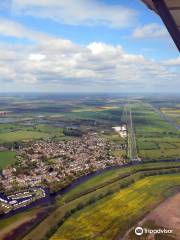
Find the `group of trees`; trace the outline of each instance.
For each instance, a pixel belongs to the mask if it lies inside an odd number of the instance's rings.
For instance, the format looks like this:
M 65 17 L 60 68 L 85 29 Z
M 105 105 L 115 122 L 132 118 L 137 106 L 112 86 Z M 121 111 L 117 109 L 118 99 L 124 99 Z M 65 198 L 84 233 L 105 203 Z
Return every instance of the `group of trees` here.
M 18 150 L 20 147 L 22 143 L 23 142 L 17 141 L 13 142 L 7 142 L 3 143 L 3 146 L 8 149 L 10 150 L 13 149 Z
M 69 128 L 65 128 L 64 130 L 63 128 L 63 133 L 65 136 L 69 136 L 80 137 L 84 134 L 83 133 L 80 129 Z

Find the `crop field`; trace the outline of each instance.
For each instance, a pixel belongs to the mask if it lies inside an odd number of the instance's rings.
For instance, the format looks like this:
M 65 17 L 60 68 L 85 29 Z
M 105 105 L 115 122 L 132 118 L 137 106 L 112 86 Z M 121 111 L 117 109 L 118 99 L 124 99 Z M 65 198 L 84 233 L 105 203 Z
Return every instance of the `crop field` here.
M 132 113 L 132 126 L 136 141 L 138 157 L 144 161 L 121 168 L 117 167 L 91 176 L 89 180 L 80 179 L 78 185 L 63 195 L 59 195 L 48 206 L 48 215 L 31 228 L 29 224 L 36 216 L 36 212 L 33 208 L 29 211 L 11 217 L 4 221 L 0 221 L 0 232 L 4 231 L 12 233 L 14 229 L 18 230 L 27 224 L 28 228 L 23 230 L 25 234 L 21 239 L 18 235 L 13 240 L 49 239 L 54 240 L 109 240 L 123 236 L 128 229 L 133 226 L 152 209 L 173 193 L 174 188 L 180 185 L 180 162 L 173 160 L 180 159 L 180 133 L 173 124 L 162 117 L 160 113 L 166 115 L 178 124 L 179 114 L 177 100 L 171 102 L 166 99 L 140 98 L 126 98 L 86 97 L 57 97 L 46 99 L 39 97 L 31 99 L 9 99 L 6 104 L 2 105 L 2 109 L 8 112 L 0 118 L 0 141 L 1 149 L 9 149 L 16 147 L 16 143 L 26 147 L 40 139 L 45 141 L 50 139 L 52 144 L 59 141 L 80 138 L 86 134 L 105 139 L 112 143 L 106 148 L 113 157 L 124 159 L 122 163 L 130 161 L 127 157 L 129 142 L 127 138 L 122 138 L 112 127 L 119 126 L 129 120 L 128 111 Z M 16 161 L 16 153 L 6 150 L 0 153 L 0 169 L 5 168 Z M 54 172 L 58 163 L 55 159 L 46 159 L 47 169 Z M 71 131 L 82 133 L 78 135 L 70 135 Z M 70 147 L 77 140 L 68 142 Z M 68 174 L 68 169 L 63 168 Z
M 52 126 L 48 125 L 38 125 L 25 127 L 25 126 L 14 124 L 1 124 L 0 127 L 0 143 L 9 142 L 21 141 L 26 140 L 32 140 L 52 138 L 52 137 L 57 138 L 60 140 L 63 140 L 63 138 L 66 138 L 63 133 L 63 129 L 61 128 L 56 128 Z
M 72 112 L 87 112 L 85 111 L 90 112 L 96 112 L 110 110 L 114 109 L 118 109 L 118 106 L 112 106 L 108 105 L 110 106 L 106 105 L 108 106 L 93 107 L 91 107 L 85 106 L 80 108 L 74 109 L 73 108 Z
M 77 119 L 87 119 L 103 121 L 112 122 L 120 122 L 121 117 L 123 108 L 121 107 L 105 108 L 105 107 L 103 108 L 93 109 L 89 108 L 84 110 L 84 109 L 75 110 L 72 112 L 65 114 L 65 116 L 70 118 Z
M 139 157 L 145 160 L 160 159 L 164 160 L 169 159 L 173 159 L 180 158 L 180 132 L 173 126 L 160 117 L 158 113 L 154 111 L 154 110 L 150 105 L 145 103 L 139 102 L 132 105 L 133 113 L 133 120 L 135 128 L 137 145 L 138 153 Z
M 142 180 L 137 181 L 136 183 L 129 187 L 118 192 L 111 196 L 101 200 L 97 203 L 93 204 L 78 212 L 73 215 L 68 219 L 65 222 L 51 238 L 51 240 L 75 240 L 86 239 L 109 240 L 113 239 L 119 235 L 120 237 L 143 216 L 149 212 L 152 208 L 161 202 L 165 199 L 164 193 L 171 187 L 175 186 L 180 185 L 180 174 L 176 175 L 168 175 L 164 176 L 148 177 Z
M 0 153 L 0 169 L 6 168 L 7 166 L 11 165 L 16 162 L 16 153 L 11 151 L 3 151 L 1 152 Z
M 179 124 L 180 126 L 180 108 L 161 108 L 160 110 L 169 117 L 175 120 L 177 124 Z
M 156 170 L 160 169 L 173 168 L 180 167 L 180 163 L 178 162 L 166 162 L 164 163 L 147 163 L 142 165 L 136 166 L 126 167 L 117 169 L 113 169 L 106 172 L 100 174 L 96 176 L 91 179 L 86 181 L 75 188 L 69 192 L 65 194 L 64 198 L 63 196 L 64 201 L 68 201 L 75 198 L 76 197 L 82 195 L 82 193 L 88 192 L 89 190 L 93 189 L 95 190 L 99 188 L 97 187 L 113 182 L 113 180 L 117 180 L 116 181 L 122 177 L 135 174 L 137 172 L 158 169 Z
M 80 204 L 86 204 L 93 199 L 99 199 L 99 196 L 106 195 L 110 191 L 116 192 L 120 190 L 120 186 L 127 186 L 131 183 L 138 180 L 141 176 L 141 171 L 143 177 L 143 171 L 151 173 L 153 169 L 156 171 L 155 175 L 159 174 L 161 170 L 163 175 L 165 173 L 163 169 L 172 169 L 173 167 L 176 173 L 176 168 L 180 167 L 180 163 L 176 162 L 172 163 L 167 162 L 167 163 L 150 163 L 137 166 L 128 167 L 120 169 L 114 169 L 96 176 L 91 179 L 86 181 L 78 186 L 74 189 L 67 193 L 62 197 L 58 198 L 57 204 L 58 208 L 46 219 L 27 235 L 23 240 L 28 240 L 33 239 L 38 236 L 37 240 L 43 239 L 48 227 L 49 229 L 58 223 L 60 219 L 62 219 L 65 213 L 76 207 Z
M 5 133 L 1 133 L 0 136 L 0 142 L 8 142 L 24 140 L 34 139 L 47 138 L 48 138 L 49 134 L 44 133 L 35 131 L 31 131 L 21 130 L 19 131 L 17 131 Z

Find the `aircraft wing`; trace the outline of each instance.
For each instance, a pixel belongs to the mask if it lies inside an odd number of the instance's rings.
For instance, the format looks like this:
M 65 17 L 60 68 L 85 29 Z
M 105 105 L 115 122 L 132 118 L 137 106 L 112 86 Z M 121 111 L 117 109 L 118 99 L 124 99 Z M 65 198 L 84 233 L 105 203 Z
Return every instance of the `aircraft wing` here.
M 179 50 L 180 52 L 180 0 L 140 0 L 143 2 L 148 6 L 148 8 L 154 11 L 159 15 L 166 26 L 177 47 Z

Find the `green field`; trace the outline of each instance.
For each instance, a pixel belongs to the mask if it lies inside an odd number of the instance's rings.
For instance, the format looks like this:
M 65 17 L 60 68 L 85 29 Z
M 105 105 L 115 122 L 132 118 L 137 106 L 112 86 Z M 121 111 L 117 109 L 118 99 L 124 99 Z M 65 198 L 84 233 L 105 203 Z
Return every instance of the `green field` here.
M 58 140 L 63 140 L 67 138 L 67 137 L 64 136 L 62 128 L 56 128 L 52 126 L 46 125 L 36 125 L 27 127 L 19 125 L 13 124 L 4 124 L 0 125 L 0 143 L 9 142 L 21 141 L 26 140 L 34 140 L 44 138 L 42 139 L 52 138 L 52 137 Z
M 3 133 L 0 134 L 0 142 L 8 142 L 24 140 L 37 139 L 44 138 L 48 138 L 49 136 L 49 134 L 41 132 L 33 131 L 20 130 L 18 131 Z
M 177 124 L 180 124 L 180 108 L 161 108 L 160 110 L 169 117 L 173 119 L 174 119 Z
M 56 205 L 57 209 L 53 212 L 42 222 L 26 236 L 23 240 L 30 240 L 35 238 L 35 237 L 39 240 L 43 238 L 46 234 L 48 229 L 50 230 L 59 223 L 59 221 L 63 218 L 65 214 L 75 208 L 80 204 L 87 205 L 91 200 L 95 200 L 98 202 L 101 197 L 106 196 L 110 192 L 116 192 L 123 188 L 128 186 L 134 182 L 148 174 L 153 175 L 162 174 L 166 174 L 166 170 L 172 172 L 172 168 L 174 172 L 179 171 L 180 163 L 155 163 L 151 164 L 147 163 L 149 164 L 144 164 L 140 166 L 136 166 L 128 167 L 120 169 L 116 169 L 106 172 L 94 177 L 91 179 L 86 181 L 74 189 L 67 193 L 62 197 L 58 197 Z
M 49 101 L 49 99 L 27 101 L 21 100 L 17 101 L 15 105 L 10 101 L 10 105 L 5 106 L 5 110 L 12 109 L 10 115 L 15 121 L 11 124 L 0 124 L 0 144 L 11 149 L 11 145 L 14 146 L 16 142 L 27 141 L 21 145 L 29 146 L 28 140 L 51 139 L 55 141 L 67 140 L 73 137 L 66 135 L 65 129 L 73 127 L 81 130 L 83 134 L 91 133 L 95 133 L 97 137 L 103 138 L 116 144 L 124 144 L 120 147 L 126 150 L 113 150 L 109 149 L 109 152 L 116 157 L 126 157 L 128 151 L 126 149 L 127 139 L 122 139 L 111 127 L 118 126 L 126 121 L 126 111 L 125 106 L 129 104 L 132 111 L 133 126 L 135 131 L 138 155 L 143 161 L 141 165 L 133 165 L 126 167 L 106 171 L 83 182 L 62 196 L 58 195 L 52 205 L 47 206 L 48 213 L 46 217 L 36 225 L 27 224 L 32 218 L 36 218 L 36 210 L 32 209 L 16 215 L 0 222 L 0 233 L 5 230 L 11 232 L 17 228 L 16 223 L 20 225 L 24 224 L 23 232 L 24 236 L 20 238 L 15 235 L 13 240 L 43 240 L 92 240 L 114 240 L 118 236 L 123 236 L 126 231 L 137 222 L 162 201 L 172 194 L 176 186 L 180 186 L 180 162 L 169 162 L 160 160 L 176 159 L 180 159 L 180 132 L 172 125 L 162 118 L 153 106 L 157 106 L 165 114 L 172 118 L 178 123 L 179 119 L 179 112 L 177 105 L 174 107 L 175 102 L 161 101 L 158 99 L 149 100 L 141 98 L 110 99 L 102 98 L 93 99 L 85 97 L 86 98 L 65 99 L 61 98 L 57 100 Z M 5 152 L 0 152 L 0 168 L 4 168 L 12 164 L 16 161 L 16 153 L 7 151 Z M 56 159 L 48 159 L 48 163 L 54 167 Z M 41 211 L 43 207 L 37 211 Z
M 15 164 L 16 158 L 16 153 L 11 151 L 2 151 L 4 152 L 0 152 L 0 169 L 6 168 L 8 166 L 13 164 L 14 162 Z
M 81 109 L 78 109 L 72 112 L 66 114 L 64 115 L 68 118 L 77 119 L 83 119 L 96 120 L 108 122 L 112 123 L 113 122 L 120 122 L 121 117 L 123 109 L 123 107 L 117 107 L 113 106 L 115 107 L 99 108 L 101 109 L 93 108 L 87 108 L 85 107 Z
M 110 110 L 114 109 L 118 109 L 118 108 L 117 106 L 109 105 L 104 105 L 106 106 L 96 107 L 92 107 L 84 106 L 84 107 L 82 106 L 78 108 L 72 110 L 72 112 L 96 112 Z
M 169 159 L 175 159 L 180 158 L 180 132 L 173 126 L 160 117 L 158 113 L 154 111 L 154 109 L 149 104 L 141 102 L 137 102 L 132 104 L 133 120 L 136 136 L 138 155 L 141 159 L 147 160 L 156 160 L 160 159 L 164 160 Z
M 169 188 L 173 188 L 176 186 L 180 186 L 180 175 L 179 174 L 175 175 L 171 175 L 159 176 L 148 177 L 144 179 L 138 181 L 129 187 L 101 200 L 97 203 L 93 204 L 74 214 L 65 221 L 65 222 L 51 238 L 51 240 L 92 240 L 108 240 L 115 239 L 118 235 L 121 236 L 131 227 L 154 207 L 161 202 L 166 198 L 165 193 Z
M 66 193 L 64 197 L 63 196 L 64 201 L 68 201 L 82 195 L 83 193 L 87 193 L 91 190 L 95 190 L 101 188 L 102 188 L 107 185 L 112 183 L 117 181 L 125 176 L 128 176 L 133 177 L 133 174 L 140 172 L 146 171 L 157 170 L 180 167 L 180 163 L 178 162 L 168 162 L 166 163 L 148 163 L 141 165 L 122 168 L 110 170 L 106 172 L 100 174 L 86 181 L 70 191 L 71 192 Z M 123 182 L 127 179 L 122 179 Z

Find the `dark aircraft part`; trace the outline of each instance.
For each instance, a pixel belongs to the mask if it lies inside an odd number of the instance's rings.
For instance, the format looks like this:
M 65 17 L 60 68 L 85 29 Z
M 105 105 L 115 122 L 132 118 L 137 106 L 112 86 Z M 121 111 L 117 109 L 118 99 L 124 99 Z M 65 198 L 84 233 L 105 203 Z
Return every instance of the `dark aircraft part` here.
M 140 0 L 145 3 L 148 7 L 149 8 L 154 11 L 159 15 L 166 26 L 177 47 L 180 52 L 180 0 Z

